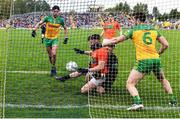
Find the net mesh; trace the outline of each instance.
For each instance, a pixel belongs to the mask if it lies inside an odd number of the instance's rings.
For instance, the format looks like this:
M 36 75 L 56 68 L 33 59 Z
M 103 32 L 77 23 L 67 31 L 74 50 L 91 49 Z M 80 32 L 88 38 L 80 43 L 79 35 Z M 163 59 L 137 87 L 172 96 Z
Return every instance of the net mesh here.
M 146 23 L 155 27 L 159 33 L 165 37 L 169 43 L 169 48 L 161 56 L 161 66 L 164 72 L 166 79 L 170 82 L 173 92 L 174 97 L 179 99 L 180 69 L 179 44 L 180 15 L 179 6 L 180 2 L 176 0 L 171 1 L 143 0 L 129 1 L 131 0 L 106 0 L 102 1 L 98 0 L 31 0 L 24 1 L 18 0 L 10 1 L 0 0 L 0 32 L 0 52 L 0 65 L 1 69 L 0 76 L 1 82 L 0 93 L 1 108 L 0 113 L 1 117 L 12 118 L 180 118 L 179 106 L 172 107 L 167 104 L 171 98 L 164 90 L 159 80 L 151 73 L 143 78 L 136 86 L 144 105 L 144 109 L 139 111 L 129 111 L 125 110 L 133 103 L 132 97 L 129 93 L 126 87 L 126 83 L 129 75 L 136 61 L 136 54 L 135 47 L 132 40 L 128 40 L 114 47 L 113 52 L 108 54 L 108 67 L 111 72 L 108 76 L 100 74 L 100 77 L 111 83 L 106 84 L 107 88 L 103 94 L 98 93 L 99 87 L 94 89 L 86 94 L 82 94 L 82 87 L 87 83 L 84 76 L 77 76 L 77 74 L 73 74 L 66 69 L 66 64 L 71 61 L 77 62 L 78 68 L 89 68 L 89 62 L 92 62 L 92 57 L 87 55 L 78 54 L 73 50 L 76 48 L 86 51 L 90 51 L 90 45 L 86 38 L 93 34 L 101 34 L 102 31 L 111 14 L 120 25 L 122 29 L 118 30 L 116 36 L 124 34 L 135 25 L 133 13 L 139 11 L 146 13 L 147 17 Z M 65 36 L 63 26 L 58 36 L 58 47 L 56 57 L 56 64 L 57 76 L 67 76 L 75 77 L 63 82 L 62 82 L 50 76 L 52 66 L 50 62 L 46 47 L 47 43 L 44 39 L 42 44 L 42 29 L 40 28 L 36 31 L 38 35 L 34 38 L 31 37 L 32 30 L 39 21 L 52 14 L 50 10 L 55 5 L 60 6 L 60 16 L 63 18 L 68 29 L 68 42 L 64 45 L 64 40 Z M 157 43 L 157 51 L 161 46 Z M 144 39 L 146 40 L 150 37 L 147 35 Z M 98 78 L 98 76 L 93 74 L 93 77 Z M 25 7 L 27 9 L 20 9 Z
M 0 73 L 0 118 L 3 118 L 4 116 L 4 110 L 3 106 L 4 108 L 5 98 L 5 93 L 6 73 L 5 74 L 6 70 L 6 62 L 5 64 L 7 57 L 7 53 L 6 55 L 7 49 L 6 50 L 7 46 L 7 43 L 4 41 L 8 40 L 8 34 L 3 28 L 0 33 L 0 37 L 1 41 L 0 46 L 1 44 L 0 53 L 1 51 L 0 56 L 0 70 L 1 68 Z M 1 0 L 0 3 L 0 27 L 2 27 L 4 22 L 5 22 L 6 19 L 8 19 L 11 13 L 10 11 L 11 7 L 11 2 L 10 0 L 4 1 L 6 0 Z M 8 28 L 8 25 L 7 26 Z

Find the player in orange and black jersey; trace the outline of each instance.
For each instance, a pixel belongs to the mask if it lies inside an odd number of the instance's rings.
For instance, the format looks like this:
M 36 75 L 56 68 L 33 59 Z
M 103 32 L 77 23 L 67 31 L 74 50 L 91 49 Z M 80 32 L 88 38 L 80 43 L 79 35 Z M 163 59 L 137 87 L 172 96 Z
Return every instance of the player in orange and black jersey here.
M 90 55 L 92 59 L 91 61 L 88 69 L 80 68 L 77 71 L 62 77 L 56 77 L 57 80 L 63 81 L 80 76 L 83 74 L 85 74 L 87 83 L 81 88 L 81 93 L 86 93 L 90 90 L 95 89 L 99 93 L 103 93 L 108 90 L 110 90 L 112 85 L 116 78 L 118 71 L 118 61 L 116 56 L 110 51 L 113 51 L 108 48 L 110 47 L 102 47 L 101 43 L 100 42 L 100 35 L 96 34 L 91 35 L 93 36 L 88 37 L 88 40 L 90 45 L 91 51 L 84 51 L 76 48 L 74 49 L 76 53 L 81 54 L 85 54 Z

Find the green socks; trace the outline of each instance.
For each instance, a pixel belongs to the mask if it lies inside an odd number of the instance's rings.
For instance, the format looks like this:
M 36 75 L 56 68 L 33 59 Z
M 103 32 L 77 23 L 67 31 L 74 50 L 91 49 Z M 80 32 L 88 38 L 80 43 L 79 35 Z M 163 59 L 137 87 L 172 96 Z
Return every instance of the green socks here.
M 169 94 L 170 97 L 170 101 L 176 103 L 177 103 L 176 97 L 172 94 Z
M 134 104 L 142 104 L 142 100 L 141 99 L 139 96 L 134 96 L 133 99 Z

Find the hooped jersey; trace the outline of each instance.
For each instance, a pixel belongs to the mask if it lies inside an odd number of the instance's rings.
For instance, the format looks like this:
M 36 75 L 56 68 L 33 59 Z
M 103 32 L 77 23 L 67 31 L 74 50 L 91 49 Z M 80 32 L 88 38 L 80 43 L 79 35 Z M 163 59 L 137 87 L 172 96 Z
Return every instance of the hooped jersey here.
M 134 44 L 135 44 L 136 52 L 136 60 L 152 59 L 156 59 L 159 58 L 159 54 L 157 53 L 156 46 L 156 42 L 157 38 L 161 36 L 159 32 L 158 31 L 153 28 L 155 27 L 148 25 L 142 24 L 140 25 L 134 26 L 132 30 L 130 30 L 126 33 L 123 35 L 125 35 L 127 39 L 132 39 Z
M 61 25 L 63 28 L 64 26 L 64 19 L 58 16 L 59 17 L 55 18 L 52 16 L 49 16 L 45 17 L 43 21 L 46 22 L 46 29 L 45 38 L 50 39 L 56 39 L 58 37 L 60 30 Z

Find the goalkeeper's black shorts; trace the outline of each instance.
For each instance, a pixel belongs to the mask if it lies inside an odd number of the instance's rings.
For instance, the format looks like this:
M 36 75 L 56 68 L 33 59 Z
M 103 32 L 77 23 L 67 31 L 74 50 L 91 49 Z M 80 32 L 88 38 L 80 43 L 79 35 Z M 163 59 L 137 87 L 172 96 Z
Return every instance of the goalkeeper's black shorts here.
M 102 87 L 104 87 L 106 91 L 111 91 L 112 87 L 113 84 L 116 79 L 117 75 L 117 72 L 111 72 L 107 74 L 106 74 L 105 78 L 105 82 L 102 83 Z

